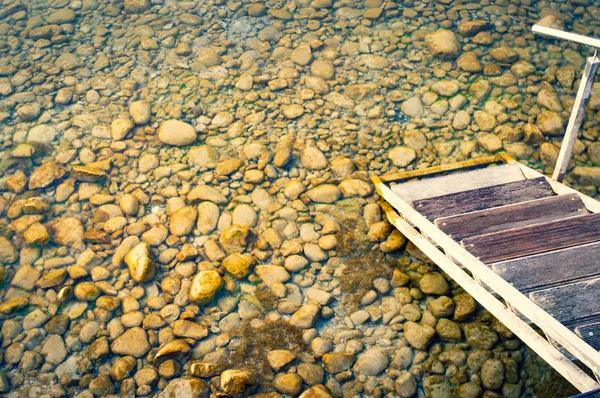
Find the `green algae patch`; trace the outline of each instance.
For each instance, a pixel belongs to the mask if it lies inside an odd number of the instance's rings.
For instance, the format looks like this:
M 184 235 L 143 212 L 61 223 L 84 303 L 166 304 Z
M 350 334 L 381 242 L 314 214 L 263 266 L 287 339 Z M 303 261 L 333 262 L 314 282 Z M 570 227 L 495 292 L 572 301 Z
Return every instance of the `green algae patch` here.
M 254 295 L 260 304 L 263 310 L 268 311 L 275 310 L 279 301 L 278 297 L 273 294 L 269 287 L 261 283 L 256 288 Z
M 336 233 L 336 237 L 338 244 L 335 249 L 339 257 L 355 257 L 361 253 L 370 253 L 372 244 L 367 238 L 367 234 L 362 231 L 366 231 L 366 226 L 362 217 L 347 217 L 343 218 L 339 216 L 340 230 Z
M 359 256 L 345 261 L 345 266 L 339 278 L 341 290 L 345 293 L 345 298 L 342 303 L 346 311 L 353 311 L 358 309 L 362 298 L 365 294 L 373 288 L 373 282 L 375 278 L 380 277 L 391 279 L 395 265 L 395 261 L 387 258 L 382 254 L 378 252 L 370 252 L 363 256 Z
M 271 383 L 274 378 L 274 373 L 268 361 L 268 352 L 275 350 L 288 350 L 297 355 L 307 350 L 307 347 L 302 337 L 302 330 L 292 325 L 284 320 L 277 320 L 263 322 L 259 327 L 252 327 L 249 322 L 245 322 L 237 329 L 230 333 L 231 337 L 235 339 L 239 339 L 239 344 L 230 355 L 225 367 L 229 369 L 248 369 L 253 371 L 261 386 L 261 392 L 268 392 L 273 391 Z

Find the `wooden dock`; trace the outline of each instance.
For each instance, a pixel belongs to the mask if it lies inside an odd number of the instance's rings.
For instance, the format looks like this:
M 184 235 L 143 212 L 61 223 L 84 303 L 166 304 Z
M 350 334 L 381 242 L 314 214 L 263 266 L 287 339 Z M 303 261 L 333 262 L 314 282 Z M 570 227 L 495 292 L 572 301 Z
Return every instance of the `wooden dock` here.
M 600 374 L 600 243 L 600 203 L 515 161 L 504 153 L 493 157 L 459 163 L 448 167 L 434 168 L 373 178 L 379 193 L 387 203 L 384 208 L 390 222 L 475 298 L 578 388 L 583 392 L 599 389 L 600 384 L 570 361 L 575 357 L 595 373 Z M 532 322 L 544 331 L 550 341 L 540 338 L 531 327 Z M 499 301 L 488 289 L 502 297 L 504 302 Z

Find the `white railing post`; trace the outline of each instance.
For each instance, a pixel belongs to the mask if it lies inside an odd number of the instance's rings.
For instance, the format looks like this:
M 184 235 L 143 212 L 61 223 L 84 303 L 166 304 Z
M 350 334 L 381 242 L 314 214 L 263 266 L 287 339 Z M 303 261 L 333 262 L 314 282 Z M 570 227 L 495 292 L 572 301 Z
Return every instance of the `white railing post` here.
M 560 150 L 552 177 L 555 181 L 562 182 L 566 174 L 576 139 L 584 118 L 585 112 L 595 77 L 600 64 L 600 60 L 595 55 L 587 59 L 584 71 L 573 107 Z
M 566 174 L 573 150 L 584 116 L 591 90 L 600 62 L 595 53 L 587 59 L 584 71 L 563 140 L 552 178 L 561 183 Z M 532 28 L 533 33 L 569 41 L 590 47 L 600 50 L 600 40 L 540 25 L 534 25 Z

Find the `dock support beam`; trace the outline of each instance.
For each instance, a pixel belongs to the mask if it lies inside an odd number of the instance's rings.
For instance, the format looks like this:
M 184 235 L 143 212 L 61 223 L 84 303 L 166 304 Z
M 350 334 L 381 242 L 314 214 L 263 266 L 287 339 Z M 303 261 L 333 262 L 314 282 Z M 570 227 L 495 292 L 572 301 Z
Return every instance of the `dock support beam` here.
M 600 63 L 600 60 L 595 55 L 588 58 L 573 107 L 571 115 L 568 123 L 552 178 L 561 183 L 566 174 L 573 149 L 575 143 L 582 123 L 594 80 Z
M 552 178 L 552 179 L 561 183 L 566 174 L 574 145 L 583 120 L 590 94 L 592 85 L 597 72 L 600 61 L 595 55 L 600 48 L 600 39 L 593 38 L 581 35 L 563 31 L 549 27 L 535 24 L 532 28 L 532 33 L 572 42 L 592 48 L 596 50 L 593 56 L 588 58 L 573 107 L 557 161 Z

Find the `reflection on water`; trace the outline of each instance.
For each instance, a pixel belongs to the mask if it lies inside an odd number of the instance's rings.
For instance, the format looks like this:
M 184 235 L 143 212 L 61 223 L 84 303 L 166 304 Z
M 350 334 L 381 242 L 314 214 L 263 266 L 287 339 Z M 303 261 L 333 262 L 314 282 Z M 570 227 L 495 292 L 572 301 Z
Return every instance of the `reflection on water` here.
M 551 172 L 588 51 L 572 44 L 534 38 L 529 29 L 535 21 L 593 36 L 600 36 L 600 8 L 593 1 L 462 1 L 306 0 L 278 1 L 68 0 L 44 1 L 4 0 L 0 8 L 0 171 L 1 353 L 0 390 L 6 396 L 149 396 L 206 397 L 211 394 L 322 397 L 374 396 L 489 397 L 545 396 L 565 383 L 531 352 L 385 222 L 368 176 L 463 160 L 502 150 L 541 171 Z M 600 92 L 594 89 L 568 183 L 593 196 L 600 181 L 598 131 Z

